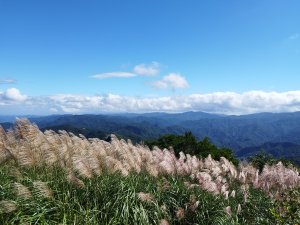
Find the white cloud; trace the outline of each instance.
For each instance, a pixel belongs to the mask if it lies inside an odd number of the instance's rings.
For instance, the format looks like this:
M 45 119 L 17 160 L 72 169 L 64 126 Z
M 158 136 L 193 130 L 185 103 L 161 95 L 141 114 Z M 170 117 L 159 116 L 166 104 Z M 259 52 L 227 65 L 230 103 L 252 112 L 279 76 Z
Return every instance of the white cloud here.
M 27 96 L 26 95 L 22 95 L 18 89 L 14 88 L 10 88 L 3 92 L 0 92 L 0 100 L 7 103 L 12 102 L 21 102 L 26 100 L 27 98 Z
M 128 72 L 111 72 L 107 73 L 97 74 L 90 77 L 97 79 L 114 78 L 112 77 L 119 78 L 127 78 L 136 76 L 136 74 Z
M 159 74 L 160 70 L 160 64 L 157 62 L 152 62 L 152 63 L 148 65 L 146 64 L 141 64 L 134 66 L 133 71 L 131 72 L 126 72 L 122 71 L 118 72 L 112 72 L 97 74 L 90 77 L 92 78 L 98 79 L 113 78 L 126 78 L 138 76 L 153 76 Z
M 11 84 L 16 83 L 16 80 L 15 80 L 11 78 L 0 78 L 0 84 Z
M 151 82 L 151 86 L 157 89 L 164 89 L 168 88 L 168 84 L 165 82 L 161 80 L 157 80 L 159 81 L 156 81 L 152 83 Z
M 186 77 L 181 76 L 180 74 L 172 73 L 168 75 L 163 78 L 163 81 L 167 83 L 171 88 L 186 88 L 188 87 L 188 83 L 185 78 Z
M 163 79 L 161 80 L 156 81 L 151 84 L 154 88 L 161 89 L 171 88 L 174 89 L 181 89 L 186 88 L 189 86 L 187 81 L 184 77 L 179 74 L 175 73 L 171 73 L 168 75 L 163 77 Z
M 149 65 L 143 64 L 136 65 L 133 70 L 133 72 L 139 75 L 149 76 L 153 76 L 159 74 L 160 70 L 160 64 L 157 62 L 153 62 Z
M 234 114 L 245 114 L 263 112 L 287 112 L 300 111 L 300 90 L 296 91 L 280 92 L 250 91 L 242 93 L 230 92 L 217 92 L 202 94 L 197 93 L 189 95 L 161 97 L 141 97 L 123 96 L 114 94 L 110 94 L 95 96 L 90 96 L 66 94 L 43 97 L 27 97 L 19 92 L 19 90 L 12 88 L 0 93 L 0 109 L 1 113 L 13 114 L 34 114 L 69 113 L 92 113 L 115 112 L 149 112 L 158 111 L 173 112 L 196 111 L 202 111 L 211 113 Z
M 101 96 L 60 95 L 49 97 L 52 101 L 50 104 L 64 112 L 90 113 L 103 112 L 144 112 L 155 111 L 178 112 L 188 111 L 192 110 L 197 111 L 201 111 L 213 113 L 234 114 L 244 114 L 262 112 L 283 112 L 300 111 L 300 91 L 278 92 L 250 91 L 242 93 L 230 92 L 217 92 L 205 94 L 195 94 L 184 96 L 155 97 L 149 98 L 122 96 L 113 94 L 109 94 Z
M 291 40 L 295 40 L 300 38 L 300 34 L 298 33 L 296 33 L 292 35 L 287 39 Z
M 58 109 L 53 107 L 54 108 L 50 108 L 49 110 L 54 113 L 57 113 L 59 110 Z

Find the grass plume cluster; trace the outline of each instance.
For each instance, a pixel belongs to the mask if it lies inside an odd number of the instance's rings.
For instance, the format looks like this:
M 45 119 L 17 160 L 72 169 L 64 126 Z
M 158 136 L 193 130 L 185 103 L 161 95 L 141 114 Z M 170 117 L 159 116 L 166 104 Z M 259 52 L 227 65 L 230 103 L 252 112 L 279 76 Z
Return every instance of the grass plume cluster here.
M 239 168 L 223 157 L 218 161 L 209 157 L 202 159 L 181 152 L 178 159 L 172 151 L 155 147 L 151 150 L 146 146 L 140 145 L 134 145 L 129 141 L 119 140 L 112 134 L 110 143 L 96 138 L 86 139 L 83 135 L 77 136 L 65 131 L 56 132 L 52 131 L 41 132 L 38 127 L 25 119 L 18 119 L 14 128 L 6 132 L 0 127 L 0 176 L 0 221 L 5 224 L 33 223 L 48 224 L 183 224 L 268 224 L 283 223 L 287 221 L 298 222 L 300 217 L 300 210 L 288 208 L 284 203 L 298 204 L 300 181 L 299 173 L 296 168 L 287 168 L 281 163 L 271 166 L 266 166 L 261 173 L 250 164 L 240 164 Z M 286 193 L 296 196 L 292 201 Z

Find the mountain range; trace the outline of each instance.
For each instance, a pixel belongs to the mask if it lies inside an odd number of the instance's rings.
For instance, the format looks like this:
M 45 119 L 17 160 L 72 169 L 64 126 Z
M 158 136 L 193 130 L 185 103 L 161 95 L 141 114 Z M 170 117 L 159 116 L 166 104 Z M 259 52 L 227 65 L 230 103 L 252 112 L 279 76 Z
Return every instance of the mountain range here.
M 235 116 L 212 114 L 200 112 L 170 113 L 151 113 L 137 114 L 133 113 L 113 114 L 106 114 L 96 115 L 92 114 L 78 115 L 70 115 L 32 116 L 27 116 L 31 121 L 36 123 L 42 130 L 51 129 L 56 131 L 63 129 L 77 134 L 81 133 L 87 137 L 96 137 L 104 139 L 108 135 L 113 133 L 122 138 L 131 139 L 135 142 L 147 140 L 155 139 L 164 134 L 181 134 L 187 131 L 191 131 L 199 140 L 208 136 L 215 145 L 222 147 L 227 147 L 232 149 L 241 157 L 253 154 L 263 148 L 272 153 L 271 149 L 276 149 L 280 156 L 291 150 L 284 149 L 292 149 L 293 156 L 297 155 L 300 156 L 300 112 L 286 113 L 263 113 Z M 6 129 L 11 126 L 15 117 L 9 116 L 0 116 L 0 121 L 2 125 Z

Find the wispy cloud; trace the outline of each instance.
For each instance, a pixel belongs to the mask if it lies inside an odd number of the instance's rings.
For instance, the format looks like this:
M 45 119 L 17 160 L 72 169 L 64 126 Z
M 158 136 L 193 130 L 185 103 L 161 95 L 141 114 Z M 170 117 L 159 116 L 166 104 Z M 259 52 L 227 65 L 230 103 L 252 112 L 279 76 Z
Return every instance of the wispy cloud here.
M 124 78 L 135 77 L 136 75 L 136 74 L 128 72 L 111 72 L 107 73 L 97 74 L 90 77 L 97 79 L 114 78 Z
M 288 39 L 291 40 L 296 40 L 300 38 L 300 34 L 298 33 L 296 33 L 290 36 L 289 37 Z
M 148 76 L 153 76 L 159 74 L 160 70 L 160 64 L 157 62 L 152 62 L 152 63 L 148 65 L 146 64 L 140 64 L 135 66 L 133 70 L 133 72 L 139 75 Z
M 11 78 L 0 78 L 0 84 L 11 84 L 16 83 L 16 80 Z
M 134 66 L 133 70 L 128 72 L 124 71 L 116 72 L 112 72 L 97 74 L 90 77 L 97 79 L 114 78 L 127 78 L 139 76 L 154 76 L 160 73 L 160 64 L 157 62 L 153 62 L 150 64 L 139 64 L 135 66 Z
M 175 89 L 180 89 L 187 88 L 189 85 L 186 79 L 186 78 L 179 74 L 175 73 L 170 73 L 170 74 L 165 76 L 160 80 L 156 81 L 151 84 L 152 86 L 153 87 L 159 89 L 164 89 L 168 88 Z

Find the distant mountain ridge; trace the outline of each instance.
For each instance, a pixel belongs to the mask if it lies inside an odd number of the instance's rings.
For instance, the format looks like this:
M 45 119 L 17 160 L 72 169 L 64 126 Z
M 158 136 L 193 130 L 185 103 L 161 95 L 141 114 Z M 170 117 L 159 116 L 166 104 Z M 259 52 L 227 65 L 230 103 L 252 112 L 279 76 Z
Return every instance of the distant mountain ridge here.
M 236 152 L 237 157 L 241 158 L 241 159 L 249 157 L 259 153 L 262 152 L 269 154 L 276 158 L 284 158 L 288 160 L 292 161 L 298 165 L 300 165 L 300 145 L 298 144 L 287 142 L 280 142 L 276 143 L 272 142 L 268 142 L 263 144 L 259 146 L 248 147 L 240 150 Z
M 217 145 L 229 147 L 236 150 L 251 146 L 257 146 L 267 142 L 288 142 L 300 144 L 300 112 L 294 113 L 265 113 L 237 116 L 230 116 L 194 121 L 185 121 L 184 123 L 180 123 L 179 126 L 183 127 L 192 131 L 198 138 L 202 138 L 206 136 L 210 137 Z
M 81 133 L 88 137 L 96 137 L 103 138 L 112 132 L 125 139 L 129 138 L 135 141 L 154 139 L 164 134 L 172 133 L 175 134 L 181 134 L 187 131 L 191 131 L 198 139 L 202 139 L 206 136 L 210 138 L 212 142 L 218 146 L 231 148 L 237 152 L 249 147 L 258 146 L 268 143 L 281 143 L 286 142 L 298 145 L 300 142 L 300 112 L 288 113 L 262 113 L 238 116 L 232 116 L 211 114 L 202 112 L 187 112 L 183 113 L 176 113 L 172 114 L 164 113 L 151 113 L 137 114 L 133 113 L 97 115 L 90 114 L 82 115 L 56 115 L 41 117 L 31 117 L 30 120 L 36 123 L 42 129 L 52 129 L 56 130 L 63 129 L 76 133 Z M 5 123 L 6 128 L 11 124 Z

